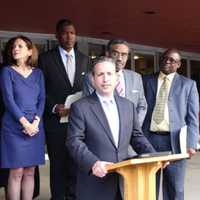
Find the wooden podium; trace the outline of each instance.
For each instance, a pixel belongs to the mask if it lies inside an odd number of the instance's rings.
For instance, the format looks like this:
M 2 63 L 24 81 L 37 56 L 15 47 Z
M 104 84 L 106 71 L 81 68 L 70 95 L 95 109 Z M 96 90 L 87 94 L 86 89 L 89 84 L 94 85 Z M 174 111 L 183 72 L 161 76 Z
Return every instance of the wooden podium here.
M 124 181 L 124 200 L 156 200 L 156 172 L 162 167 L 163 163 L 167 162 L 167 161 L 171 162 L 176 160 L 188 158 L 190 156 L 187 154 L 175 154 L 171 155 L 155 157 L 141 158 L 126 160 L 128 161 L 123 161 L 115 164 L 109 165 L 107 167 L 108 172 L 117 172 L 123 177 Z

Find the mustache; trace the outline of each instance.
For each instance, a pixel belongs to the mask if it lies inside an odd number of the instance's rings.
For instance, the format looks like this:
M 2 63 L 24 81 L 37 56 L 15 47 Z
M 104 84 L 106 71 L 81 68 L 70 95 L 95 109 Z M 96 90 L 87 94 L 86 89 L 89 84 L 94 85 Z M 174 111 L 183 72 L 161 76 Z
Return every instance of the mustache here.
M 114 61 L 118 64 L 119 62 L 119 64 L 123 64 L 123 62 L 119 60 Z

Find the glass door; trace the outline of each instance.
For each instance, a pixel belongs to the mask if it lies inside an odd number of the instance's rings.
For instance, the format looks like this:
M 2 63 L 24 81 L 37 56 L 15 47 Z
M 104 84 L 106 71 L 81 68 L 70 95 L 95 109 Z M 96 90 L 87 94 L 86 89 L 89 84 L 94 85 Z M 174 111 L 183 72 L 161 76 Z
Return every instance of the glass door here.
M 132 59 L 134 68 L 135 71 L 143 75 L 150 74 L 154 73 L 156 69 L 155 62 L 156 64 L 156 54 L 151 52 L 145 52 L 133 51 L 132 55 Z

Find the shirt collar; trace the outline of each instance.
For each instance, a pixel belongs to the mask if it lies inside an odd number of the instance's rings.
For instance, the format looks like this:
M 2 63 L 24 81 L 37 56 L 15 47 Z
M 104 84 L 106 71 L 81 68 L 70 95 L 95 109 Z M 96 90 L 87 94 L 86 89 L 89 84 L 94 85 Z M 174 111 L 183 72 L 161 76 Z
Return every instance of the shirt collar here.
M 165 78 L 163 77 L 167 77 L 167 79 L 171 82 L 173 79 L 176 73 L 177 72 L 171 73 L 167 75 L 160 71 L 159 75 L 159 79 L 162 80 Z
M 96 90 L 96 95 L 97 95 L 101 103 L 108 102 L 115 102 L 114 95 L 110 96 L 112 97 L 107 97 L 100 95 Z
M 121 70 L 117 72 L 118 76 L 121 76 L 119 77 L 123 76 L 123 70 Z
M 71 55 L 74 59 L 75 55 L 74 48 L 73 48 L 68 52 L 60 46 L 59 45 L 59 50 L 60 54 L 66 56 L 67 55 Z

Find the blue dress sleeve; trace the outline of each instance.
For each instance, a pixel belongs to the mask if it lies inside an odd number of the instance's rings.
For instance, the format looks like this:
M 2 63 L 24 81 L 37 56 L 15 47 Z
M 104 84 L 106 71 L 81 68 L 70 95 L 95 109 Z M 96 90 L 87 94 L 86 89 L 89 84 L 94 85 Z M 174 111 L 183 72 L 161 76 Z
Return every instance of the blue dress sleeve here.
M 23 112 L 20 109 L 17 105 L 15 101 L 14 96 L 12 77 L 11 73 L 9 69 L 9 67 L 4 67 L 2 70 L 0 81 L 1 81 L 1 87 L 3 99 L 5 107 L 6 110 L 12 114 L 15 119 L 19 121 L 20 118 L 24 116 Z
M 45 89 L 44 78 L 43 74 L 41 70 L 39 70 L 40 73 L 39 74 L 40 78 L 39 83 L 40 90 L 38 98 L 37 109 L 37 116 L 41 118 L 43 114 L 45 105 Z

